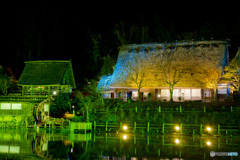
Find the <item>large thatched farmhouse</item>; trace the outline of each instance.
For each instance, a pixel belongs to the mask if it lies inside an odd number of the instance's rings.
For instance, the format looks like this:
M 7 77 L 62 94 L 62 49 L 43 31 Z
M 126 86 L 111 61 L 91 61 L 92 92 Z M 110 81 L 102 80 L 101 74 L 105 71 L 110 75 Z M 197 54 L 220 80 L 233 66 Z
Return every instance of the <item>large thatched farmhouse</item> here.
M 227 41 L 192 41 L 190 42 L 164 43 L 138 44 L 134 44 L 122 46 L 120 49 L 115 69 L 112 75 L 102 76 L 99 82 L 98 89 L 102 91 L 105 98 L 122 98 L 124 99 L 131 98 L 135 100 L 139 98 L 145 101 L 151 98 L 151 100 L 171 100 L 175 101 L 196 100 L 200 100 L 209 101 L 215 98 L 222 99 L 228 96 L 229 92 L 228 85 L 221 82 L 224 67 L 228 65 L 229 58 L 228 45 Z

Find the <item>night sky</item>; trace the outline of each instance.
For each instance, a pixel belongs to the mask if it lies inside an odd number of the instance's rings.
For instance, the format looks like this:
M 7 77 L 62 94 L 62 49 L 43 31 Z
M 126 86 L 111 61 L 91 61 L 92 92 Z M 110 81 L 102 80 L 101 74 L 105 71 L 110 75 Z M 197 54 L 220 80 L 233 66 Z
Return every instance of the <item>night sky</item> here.
M 77 3 L 66 1 L 65 2 L 59 1 L 33 1 L 20 1 L 16 2 L 10 2 L 3 7 L 2 22 L 2 38 L 4 42 L 2 48 L 0 65 L 7 67 L 11 67 L 16 77 L 19 77 L 24 67 L 24 61 L 33 60 L 67 60 L 71 59 L 73 64 L 75 77 L 77 81 L 81 81 L 85 78 L 94 78 L 99 71 L 102 65 L 104 56 L 109 55 L 116 60 L 120 43 L 114 34 L 114 28 L 122 21 L 127 28 L 134 25 L 140 28 L 148 27 L 148 36 L 145 43 L 151 42 L 180 41 L 188 33 L 194 33 L 196 40 L 206 39 L 223 40 L 227 38 L 231 39 L 230 56 L 232 58 L 237 51 L 237 47 L 240 47 L 240 19 L 239 8 L 237 9 L 238 4 L 229 4 L 225 2 L 221 4 L 209 4 L 201 2 L 194 2 L 197 4 L 181 4 L 186 6 L 181 8 L 180 4 L 172 2 L 168 4 L 152 2 L 139 2 L 130 6 L 130 4 L 122 2 L 111 4 L 107 4 L 97 3 L 93 1 L 84 3 L 80 1 Z M 131 40 L 130 43 L 141 43 L 140 38 Z M 92 37 L 97 40 L 98 48 L 94 47 Z M 97 49 L 99 56 L 93 54 Z M 165 33 L 168 33 L 166 38 Z

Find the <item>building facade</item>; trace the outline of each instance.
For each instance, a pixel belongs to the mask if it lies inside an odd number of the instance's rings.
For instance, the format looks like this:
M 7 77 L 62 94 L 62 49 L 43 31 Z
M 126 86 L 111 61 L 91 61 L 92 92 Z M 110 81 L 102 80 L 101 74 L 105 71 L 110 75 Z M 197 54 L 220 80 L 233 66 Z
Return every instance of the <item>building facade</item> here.
M 102 91 L 104 98 L 121 98 L 125 100 L 130 97 L 134 100 L 138 99 L 139 87 L 141 100 L 146 101 L 151 97 L 151 100 L 161 100 L 166 101 L 170 100 L 170 84 L 174 83 L 172 81 L 177 82 L 173 88 L 173 101 L 211 101 L 214 96 L 214 88 L 217 88 L 217 97 L 224 99 L 229 95 L 229 85 L 224 83 L 219 80 L 223 72 L 224 67 L 228 65 L 229 61 L 228 41 L 194 41 L 189 42 L 165 43 L 138 44 L 126 45 L 121 47 L 119 53 L 116 65 L 112 75 L 102 76 L 98 85 L 98 89 Z M 211 81 L 210 77 L 217 72 L 219 76 L 217 86 L 214 87 L 207 85 L 206 80 Z M 213 72 L 209 71 L 214 68 Z

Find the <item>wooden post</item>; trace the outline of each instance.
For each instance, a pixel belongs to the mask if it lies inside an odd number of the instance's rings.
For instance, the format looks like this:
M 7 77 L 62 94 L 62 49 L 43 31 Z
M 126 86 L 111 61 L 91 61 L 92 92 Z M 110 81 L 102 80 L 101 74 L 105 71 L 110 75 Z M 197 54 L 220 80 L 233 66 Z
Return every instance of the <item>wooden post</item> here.
M 162 146 L 164 146 L 164 134 L 162 137 Z
M 202 124 L 200 124 L 200 135 L 202 135 Z
M 164 134 L 164 122 L 162 125 L 162 134 Z
M 120 130 L 122 130 L 122 122 L 120 122 Z
M 149 135 L 147 135 L 147 145 L 149 145 Z
M 108 122 L 106 120 L 106 133 L 108 131 L 107 126 L 108 128 Z
M 202 148 L 202 138 L 200 138 L 200 148 Z
M 106 142 L 107 144 L 108 137 L 107 133 L 105 133 Z
M 71 125 L 71 121 L 69 119 L 69 126 L 70 132 L 72 132 Z M 49 125 L 49 131 L 50 129 L 50 123 Z
M 26 130 L 28 127 L 28 121 L 26 119 Z
M 150 123 L 148 121 L 147 127 L 147 131 L 149 134 L 150 128 Z
M 136 135 L 134 135 L 134 145 L 136 145 Z
M 94 121 L 94 132 L 96 132 L 96 121 Z
M 204 114 L 206 111 L 205 105 L 204 104 Z
M 161 111 L 161 106 L 159 106 L 159 114 Z
M 182 135 L 182 122 L 180 125 L 180 132 Z
M 220 135 L 220 124 L 218 124 L 218 135 Z
M 134 122 L 134 133 L 136 130 L 136 122 Z
M 180 105 L 180 113 L 182 113 L 182 107 Z

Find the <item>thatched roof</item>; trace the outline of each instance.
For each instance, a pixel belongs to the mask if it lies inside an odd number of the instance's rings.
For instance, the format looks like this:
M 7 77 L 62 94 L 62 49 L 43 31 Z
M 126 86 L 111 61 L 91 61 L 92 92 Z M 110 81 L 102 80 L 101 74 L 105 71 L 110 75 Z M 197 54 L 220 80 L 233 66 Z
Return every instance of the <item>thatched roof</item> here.
M 73 72 L 71 61 L 47 60 L 43 60 L 45 61 L 27 61 L 25 62 L 26 64 L 22 74 L 19 79 L 18 84 L 19 85 L 61 85 L 63 84 L 63 80 L 64 76 L 70 78 L 67 80 L 70 85 L 74 88 L 76 87 Z
M 217 62 L 219 67 L 222 68 L 228 64 L 228 43 L 225 41 L 191 41 L 189 42 L 165 43 L 136 44 L 121 46 L 120 50 L 115 68 L 112 76 L 111 77 L 111 82 L 110 87 L 114 88 L 125 87 L 134 87 L 132 84 L 128 83 L 128 79 L 132 76 L 131 70 L 136 69 L 135 65 L 138 64 L 133 60 L 135 55 L 140 56 L 136 61 L 143 64 L 148 63 L 143 66 L 148 68 L 148 73 L 151 73 L 153 75 L 151 78 L 150 76 L 146 78 L 146 83 L 145 87 L 159 87 L 168 86 L 165 82 L 165 84 L 153 78 L 154 75 L 156 78 L 159 71 L 157 65 L 161 63 L 161 60 L 157 61 L 159 59 L 165 56 L 166 58 L 168 55 L 175 54 L 180 56 L 191 57 L 197 61 L 201 61 L 203 63 L 211 58 L 210 62 Z M 175 87 L 202 87 L 202 84 L 196 81 L 193 76 L 185 78 L 183 77 L 181 81 Z M 146 61 L 142 60 L 147 58 L 146 57 L 150 57 L 148 61 L 144 62 Z M 134 66 L 127 69 L 125 68 L 130 65 Z M 189 62 L 194 63 L 190 59 Z M 152 60 L 150 59 L 154 59 L 154 64 Z
M 102 76 L 98 84 L 98 87 L 97 85 L 98 90 L 103 91 L 109 91 L 110 89 L 111 75 L 104 75 L 106 76 Z

